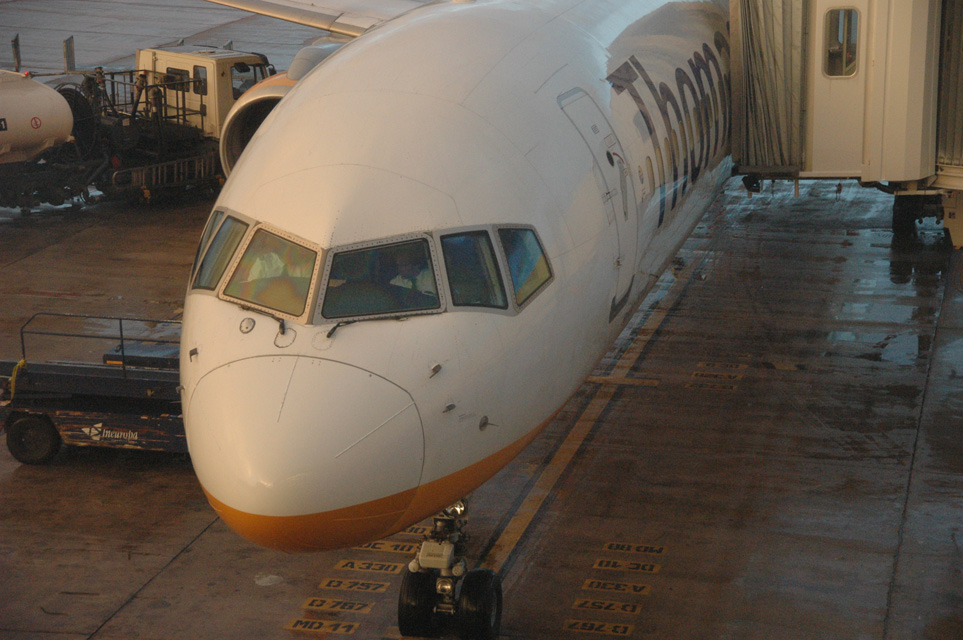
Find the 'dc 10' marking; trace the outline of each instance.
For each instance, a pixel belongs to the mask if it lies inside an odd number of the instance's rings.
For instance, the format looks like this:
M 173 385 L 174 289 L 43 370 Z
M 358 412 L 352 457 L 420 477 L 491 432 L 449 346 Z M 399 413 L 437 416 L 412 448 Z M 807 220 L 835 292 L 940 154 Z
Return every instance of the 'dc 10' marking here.
M 413 555 L 418 549 L 419 545 L 412 543 L 406 543 L 382 541 L 368 543 L 360 546 L 354 547 L 354 549 L 359 550 L 382 551 L 394 553 L 399 553 L 407 555 Z
M 635 628 L 631 625 L 617 624 L 580 620 L 565 620 L 565 630 L 616 636 L 629 636 Z
M 338 562 L 335 566 L 336 569 L 369 572 L 395 574 L 400 574 L 406 565 L 401 563 L 376 562 L 368 561 L 345 560 Z
M 656 573 L 660 571 L 662 565 L 648 563 L 634 562 L 629 562 L 611 559 L 598 559 L 592 567 L 598 569 L 621 571 L 626 571 L 648 573 Z
M 390 583 L 359 581 L 330 578 L 323 580 L 318 588 L 369 593 L 385 593 Z
M 649 595 L 651 590 L 650 586 L 636 583 L 626 583 L 609 581 L 594 579 L 590 579 L 583 582 L 582 590 L 590 590 L 610 592 L 630 593 L 641 595 Z
M 295 619 L 283 628 L 292 631 L 309 631 L 323 633 L 330 633 L 346 635 L 352 634 L 361 626 L 357 623 L 350 623 L 305 619 Z

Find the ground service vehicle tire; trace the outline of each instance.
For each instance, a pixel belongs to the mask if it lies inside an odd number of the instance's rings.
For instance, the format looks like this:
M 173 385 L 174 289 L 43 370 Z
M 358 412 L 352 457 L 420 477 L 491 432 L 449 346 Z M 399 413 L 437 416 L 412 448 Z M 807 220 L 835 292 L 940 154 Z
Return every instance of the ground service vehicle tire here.
M 436 597 L 435 588 L 436 579 L 433 572 L 412 572 L 406 569 L 400 590 L 398 608 L 398 623 L 401 636 L 432 637 L 437 634 L 437 626 L 434 614 L 434 605 Z
M 61 448 L 62 440 L 58 432 L 49 419 L 44 416 L 26 414 L 15 418 L 6 425 L 7 434 L 6 439 L 8 448 L 15 459 L 22 463 L 37 465 L 46 463 L 54 457 Z
M 502 607 L 502 591 L 499 576 L 490 570 L 475 569 L 469 572 L 464 578 L 458 603 L 457 626 L 459 637 L 468 640 L 495 640 L 498 636 L 500 627 Z

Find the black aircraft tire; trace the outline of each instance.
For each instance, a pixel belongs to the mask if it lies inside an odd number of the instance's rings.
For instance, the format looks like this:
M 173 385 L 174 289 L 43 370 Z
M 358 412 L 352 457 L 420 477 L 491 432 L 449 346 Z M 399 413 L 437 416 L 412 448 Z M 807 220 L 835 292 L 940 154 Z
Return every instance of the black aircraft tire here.
M 500 579 L 493 571 L 476 569 L 469 572 L 464 578 L 458 603 L 457 622 L 458 636 L 466 640 L 495 640 L 499 635 L 502 609 L 502 592 Z
M 437 633 L 437 626 L 434 616 L 435 586 L 436 580 L 434 572 L 412 572 L 406 569 L 400 590 L 398 606 L 398 623 L 401 636 L 428 637 L 434 637 Z
M 38 465 L 47 463 L 60 451 L 62 440 L 58 432 L 49 419 L 43 416 L 29 414 L 18 417 L 6 426 L 7 433 L 6 438 L 7 447 L 14 458 L 24 464 Z

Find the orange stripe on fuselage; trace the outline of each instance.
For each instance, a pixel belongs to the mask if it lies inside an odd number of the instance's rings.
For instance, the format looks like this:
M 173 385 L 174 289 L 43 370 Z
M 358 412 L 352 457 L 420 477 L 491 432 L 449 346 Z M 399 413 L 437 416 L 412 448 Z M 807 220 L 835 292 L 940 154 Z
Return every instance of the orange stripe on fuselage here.
M 522 451 L 552 419 L 551 417 L 523 438 L 502 450 L 460 471 L 418 487 L 387 497 L 358 505 L 321 513 L 290 516 L 271 516 L 252 514 L 235 509 L 221 502 L 205 490 L 209 502 L 221 519 L 241 536 L 259 545 L 287 552 L 321 551 L 352 546 L 383 538 L 406 528 L 434 514 L 465 496 L 490 478 Z

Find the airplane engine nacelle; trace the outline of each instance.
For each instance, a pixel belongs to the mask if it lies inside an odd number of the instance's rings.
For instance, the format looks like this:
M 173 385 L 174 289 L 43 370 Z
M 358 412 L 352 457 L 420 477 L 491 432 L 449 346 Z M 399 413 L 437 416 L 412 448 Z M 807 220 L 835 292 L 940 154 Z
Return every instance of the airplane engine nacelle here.
M 264 80 L 245 92 L 229 111 L 222 128 L 219 151 L 221 162 L 225 175 L 229 174 L 243 151 L 261 124 L 277 104 L 296 83 L 285 73 L 279 73 Z
M 295 57 L 286 73 L 282 73 L 269 77 L 245 92 L 230 110 L 221 131 L 220 152 L 221 162 L 225 175 L 229 174 L 243 151 L 260 125 L 276 105 L 301 78 L 345 44 L 348 39 L 332 35 L 315 41 L 312 45 L 302 48 Z
M 71 109 L 66 99 L 55 90 L 37 81 L 18 73 L 0 70 L 0 164 L 32 160 L 46 150 L 63 144 L 70 137 L 74 122 Z

